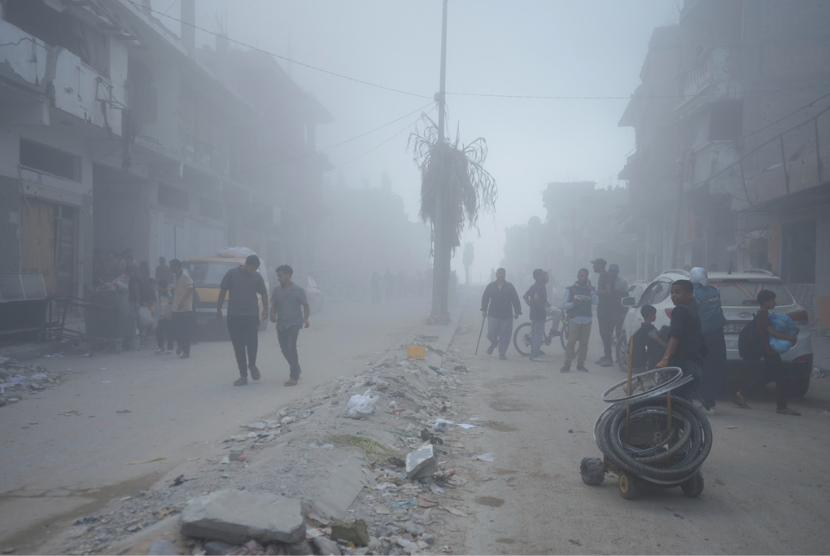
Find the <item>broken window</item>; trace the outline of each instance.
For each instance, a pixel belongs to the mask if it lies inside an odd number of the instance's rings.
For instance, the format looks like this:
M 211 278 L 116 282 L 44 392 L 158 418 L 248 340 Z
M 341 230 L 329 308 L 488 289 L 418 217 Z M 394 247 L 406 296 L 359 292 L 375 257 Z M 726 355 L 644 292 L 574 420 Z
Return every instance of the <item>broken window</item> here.
M 77 156 L 21 138 L 19 159 L 20 165 L 38 171 L 75 181 L 81 181 L 81 159 Z
M 41 0 L 5 0 L 5 17 L 7 21 L 48 44 L 64 48 L 77 56 L 86 64 L 105 77 L 109 77 L 109 54 L 107 38 L 93 28 L 74 17 L 66 11 L 60 12 L 47 5 Z

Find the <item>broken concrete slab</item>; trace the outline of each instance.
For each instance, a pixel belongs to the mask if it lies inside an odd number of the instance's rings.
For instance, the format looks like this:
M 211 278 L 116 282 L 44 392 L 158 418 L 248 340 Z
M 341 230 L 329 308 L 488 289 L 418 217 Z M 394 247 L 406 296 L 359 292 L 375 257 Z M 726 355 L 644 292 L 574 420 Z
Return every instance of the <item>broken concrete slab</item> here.
M 226 489 L 192 499 L 188 503 L 181 515 L 181 534 L 194 537 L 214 539 L 240 545 L 253 539 L 263 544 L 276 541 L 284 543 L 296 543 L 304 540 L 306 527 L 303 517 L 300 501 L 269 493 L 258 493 Z
M 406 468 L 407 478 L 412 480 L 427 476 L 437 471 L 438 467 L 434 454 L 433 445 L 429 444 L 409 453 L 406 459 Z
M 337 467 L 330 477 L 328 485 L 324 487 L 319 497 L 315 502 L 316 506 L 323 512 L 330 516 L 340 518 L 345 516 L 348 510 L 364 486 L 363 460 L 353 456 L 349 456 Z

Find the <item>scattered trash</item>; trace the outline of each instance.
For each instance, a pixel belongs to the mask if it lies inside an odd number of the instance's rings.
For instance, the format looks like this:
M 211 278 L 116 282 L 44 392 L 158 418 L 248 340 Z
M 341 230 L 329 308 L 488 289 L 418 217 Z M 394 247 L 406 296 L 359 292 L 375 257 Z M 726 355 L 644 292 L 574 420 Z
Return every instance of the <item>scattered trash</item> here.
M 443 419 L 438 419 L 433 426 L 433 431 L 438 432 L 445 433 L 446 431 L 447 425 L 451 424 L 451 422 L 447 420 Z
M 123 414 L 132 413 L 130 412 L 132 411 L 124 409 L 126 410 L 117 410 L 116 413 Z
M 470 517 L 465 513 L 451 506 L 439 506 L 439 508 L 459 517 Z
M 812 371 L 811 376 L 815 378 L 824 378 L 828 376 L 828 372 L 818 367 L 814 367 Z
M 426 508 L 434 507 L 439 505 L 439 501 L 431 497 L 425 496 L 427 495 L 417 496 L 417 504 L 419 507 Z
M 192 479 L 186 479 L 185 480 L 184 475 L 179 475 L 179 476 L 175 478 L 173 483 L 169 486 L 171 487 L 175 487 L 180 485 Z
M 475 425 L 469 424 L 458 424 L 456 425 L 466 430 L 468 430 L 475 427 Z
M 421 360 L 425 359 L 425 347 L 417 345 L 408 345 L 407 350 L 407 357 L 413 359 L 419 359 Z
M 466 366 L 460 365 L 456 365 L 454 368 L 455 371 L 460 372 L 468 372 L 468 370 Z
M 392 505 L 393 508 L 401 508 L 410 505 L 417 505 L 417 503 L 413 500 L 406 500 L 406 501 L 395 504 Z
M 443 445 L 443 440 L 429 432 L 425 427 L 420 434 L 420 438 L 426 442 L 429 442 L 434 445 L 437 444 Z
M 476 460 L 487 462 L 494 462 L 494 458 L 492 454 L 493 453 L 486 453 L 474 457 L 473 459 Z
M 830 411 L 825 411 L 827 410 L 823 411 L 823 415 L 828 416 L 830 417 Z
M 79 416 L 82 414 L 78 411 L 76 410 L 72 410 L 61 414 L 63 416 Z
M 354 394 L 350 399 L 346 407 L 349 417 L 356 419 L 360 418 L 361 415 L 368 415 L 374 413 L 375 404 L 380 396 L 370 397 L 371 388 L 362 395 Z

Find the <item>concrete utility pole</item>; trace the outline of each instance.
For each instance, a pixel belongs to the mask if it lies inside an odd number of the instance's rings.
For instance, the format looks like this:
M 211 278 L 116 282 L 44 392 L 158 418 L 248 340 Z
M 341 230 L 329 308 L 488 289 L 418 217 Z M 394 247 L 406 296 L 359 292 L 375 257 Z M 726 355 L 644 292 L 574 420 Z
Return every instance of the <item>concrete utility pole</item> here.
M 441 187 L 436 197 L 435 218 L 433 226 L 433 258 L 434 262 L 433 277 L 432 315 L 443 321 L 448 320 L 449 316 L 448 299 L 449 277 L 449 263 L 443 252 L 447 249 L 446 236 L 447 232 L 443 217 L 443 211 L 445 199 L 445 188 Z M 438 104 L 439 113 L 438 126 L 438 140 L 440 146 L 445 143 L 444 131 L 445 123 L 445 99 L 446 65 L 447 15 L 448 0 L 443 0 L 442 36 L 440 72 L 440 89 L 435 98 Z

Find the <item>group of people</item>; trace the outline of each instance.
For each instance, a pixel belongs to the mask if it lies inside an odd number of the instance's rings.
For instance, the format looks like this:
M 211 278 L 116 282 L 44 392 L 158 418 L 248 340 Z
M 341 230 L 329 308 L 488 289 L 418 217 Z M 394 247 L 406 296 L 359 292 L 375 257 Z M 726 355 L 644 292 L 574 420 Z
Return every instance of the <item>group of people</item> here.
M 262 275 L 258 272 L 260 261 L 257 255 L 249 255 L 244 264 L 229 270 L 222 279 L 217 304 L 217 321 L 223 321 L 223 307 L 226 296 L 230 294 L 228 302 L 226 320 L 240 376 L 232 383 L 236 386 L 248 385 L 248 374 L 256 382 L 262 377 L 257 365 L 258 331 L 260 321 L 265 319 L 269 301 L 268 294 Z M 301 328 L 309 328 L 310 306 L 304 289 L 292 282 L 293 270 L 288 264 L 276 267 L 278 284 L 272 291 L 270 301 L 270 321 L 276 323 L 278 341 L 282 352 L 289 366 L 289 377 L 284 386 L 297 386 L 301 372 L 297 344 Z M 258 296 L 263 304 L 260 311 Z
M 724 317 L 718 288 L 708 283 L 708 275 L 705 269 L 698 267 L 691 269 L 689 280 L 675 280 L 671 286 L 671 300 L 675 306 L 671 312 L 669 325 L 658 331 L 654 325 L 657 314 L 656 308 L 648 303 L 639 308 L 644 322 L 632 338 L 632 366 L 639 371 L 676 366 L 695 379 L 674 392 L 683 397 L 697 396 L 705 412 L 714 413 L 717 397 L 724 393 L 727 360 L 724 326 L 728 323 Z M 596 362 L 604 367 L 613 366 L 611 351 L 615 328 L 619 339 L 627 308 L 621 302 L 628 294 L 628 285 L 619 275 L 619 265 L 612 264 L 605 269 L 607 262 L 600 258 L 592 261 L 594 270 L 599 276 L 597 286 L 592 286 L 587 268 L 579 269 L 575 283 L 567 288 L 561 305 L 568 317 L 568 334 L 564 364 L 559 372 L 569 372 L 576 357 L 577 370 L 588 372 L 585 365 L 592 324 L 593 306 L 597 306 L 597 318 L 605 354 Z M 764 346 L 763 357 L 767 372 L 736 393 L 731 402 L 747 410 L 746 395 L 766 384 L 771 376 L 776 381 L 777 413 L 787 415 L 800 415 L 787 406 L 788 377 L 779 354 L 770 347 L 769 337 L 786 340 L 794 344 L 798 338 L 775 331 L 768 312 L 775 307 L 776 294 L 768 289 L 756 294 L 760 307 L 752 326 L 756 326 Z M 522 314 L 520 301 L 514 285 L 506 281 L 506 269 L 498 268 L 495 279 L 485 289 L 482 299 L 481 311 L 488 324 L 489 355 L 498 347 L 500 359 L 506 359 L 514 321 Z M 533 273 L 535 282 L 522 297 L 530 309 L 531 331 L 531 361 L 546 362 L 541 349 L 546 319 L 553 314 L 553 335 L 559 334 L 556 310 L 547 300 L 548 273 L 537 268 Z

